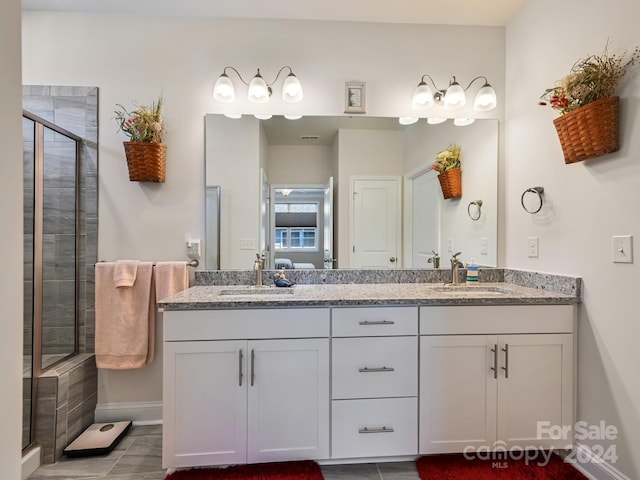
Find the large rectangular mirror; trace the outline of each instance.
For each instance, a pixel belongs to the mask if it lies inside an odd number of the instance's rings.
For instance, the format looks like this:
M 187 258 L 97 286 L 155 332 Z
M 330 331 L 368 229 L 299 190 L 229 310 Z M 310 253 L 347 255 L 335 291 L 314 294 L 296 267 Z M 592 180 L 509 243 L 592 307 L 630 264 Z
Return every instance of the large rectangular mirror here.
M 283 265 L 301 268 L 434 268 L 427 258 L 438 252 L 446 269 L 452 252 L 462 251 L 461 259 L 486 266 L 497 266 L 497 183 L 498 121 L 484 119 L 463 127 L 454 126 L 452 120 L 434 126 L 423 120 L 408 126 L 400 125 L 396 118 L 311 116 L 296 120 L 274 117 L 268 120 L 259 120 L 251 116 L 231 119 L 221 115 L 206 115 L 206 185 L 220 185 L 219 269 L 251 269 L 257 253 L 265 253 L 270 268 Z M 430 169 L 437 153 L 452 144 L 461 145 L 462 175 L 462 197 L 444 200 L 435 172 Z M 331 179 L 333 192 L 328 200 L 326 193 Z M 207 218 L 215 213 L 206 208 Z M 206 268 L 217 268 L 207 262 Z

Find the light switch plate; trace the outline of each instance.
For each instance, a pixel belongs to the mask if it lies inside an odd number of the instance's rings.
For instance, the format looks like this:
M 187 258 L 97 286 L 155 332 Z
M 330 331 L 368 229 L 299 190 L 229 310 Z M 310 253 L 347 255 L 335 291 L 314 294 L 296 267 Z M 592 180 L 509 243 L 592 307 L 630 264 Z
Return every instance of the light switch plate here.
M 454 240 L 452 239 L 448 239 L 447 246 L 447 251 L 453 253 L 454 249 Z
M 538 258 L 539 256 L 539 241 L 538 237 L 528 237 L 528 257 L 533 258 Z
M 633 244 L 631 235 L 623 235 L 619 236 L 612 236 L 612 259 L 613 263 L 633 263 Z
M 480 239 L 481 241 L 480 253 L 483 255 L 488 255 L 488 239 L 487 237 L 483 237 Z
M 240 244 L 240 249 L 243 250 L 255 250 L 256 248 L 256 243 L 255 239 L 248 239 L 244 238 L 246 239 L 241 239 Z

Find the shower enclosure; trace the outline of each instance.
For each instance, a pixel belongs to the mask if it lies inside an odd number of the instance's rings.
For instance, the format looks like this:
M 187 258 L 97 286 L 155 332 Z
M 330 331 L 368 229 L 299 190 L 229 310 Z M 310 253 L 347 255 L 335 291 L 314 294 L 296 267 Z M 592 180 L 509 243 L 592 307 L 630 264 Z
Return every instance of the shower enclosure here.
M 77 329 L 78 289 L 78 157 L 81 139 L 75 135 L 29 112 L 23 112 L 24 188 L 24 363 L 24 389 L 23 448 L 32 443 L 34 434 L 31 414 L 36 385 L 31 379 L 37 378 L 48 368 L 78 352 Z

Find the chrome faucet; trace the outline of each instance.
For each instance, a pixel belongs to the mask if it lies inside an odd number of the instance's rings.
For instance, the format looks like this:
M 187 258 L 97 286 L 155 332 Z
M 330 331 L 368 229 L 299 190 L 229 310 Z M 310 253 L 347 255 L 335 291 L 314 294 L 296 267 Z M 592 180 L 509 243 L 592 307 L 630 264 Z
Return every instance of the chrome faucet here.
M 256 284 L 255 282 L 256 287 L 263 287 L 263 271 L 264 265 L 266 258 L 264 254 L 255 253 L 257 258 L 254 263 L 254 270 L 256 273 Z
M 438 253 L 434 250 L 432 250 L 433 256 L 428 258 L 428 263 L 433 263 L 433 268 L 435 269 L 439 269 L 440 265 L 440 257 Z
M 450 284 L 454 286 L 460 285 L 459 276 L 459 267 L 466 267 L 465 263 L 461 261 L 456 258 L 463 252 L 456 252 L 450 260 L 451 264 L 452 276 L 452 280 Z

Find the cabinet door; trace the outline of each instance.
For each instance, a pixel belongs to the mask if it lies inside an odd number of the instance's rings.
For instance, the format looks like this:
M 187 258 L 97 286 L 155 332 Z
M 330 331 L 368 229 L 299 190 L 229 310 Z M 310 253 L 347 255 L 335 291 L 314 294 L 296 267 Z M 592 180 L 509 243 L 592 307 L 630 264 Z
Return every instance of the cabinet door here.
M 163 468 L 239 463 L 246 462 L 246 414 L 247 410 L 246 369 L 246 341 L 192 341 L 188 342 L 164 342 L 163 414 Z
M 329 458 L 329 339 L 296 339 L 292 340 L 258 340 L 249 342 L 248 430 L 248 448 L 247 455 L 249 463 L 306 459 Z
M 538 421 L 554 426 L 566 425 L 571 426 L 573 422 L 573 338 L 571 334 L 531 334 L 499 336 L 500 350 L 500 379 L 498 387 L 498 436 L 508 447 L 524 447 L 532 445 L 543 448 L 564 448 L 571 443 L 571 439 L 560 439 L 538 438 Z
M 496 348 L 497 337 L 481 335 L 458 335 L 454 336 L 420 336 L 420 436 L 419 447 L 420 453 L 451 453 L 464 451 L 465 447 L 492 446 L 496 439 L 496 405 L 497 383 L 494 370 L 496 359 L 492 350 Z

